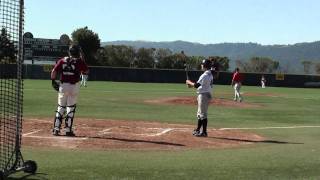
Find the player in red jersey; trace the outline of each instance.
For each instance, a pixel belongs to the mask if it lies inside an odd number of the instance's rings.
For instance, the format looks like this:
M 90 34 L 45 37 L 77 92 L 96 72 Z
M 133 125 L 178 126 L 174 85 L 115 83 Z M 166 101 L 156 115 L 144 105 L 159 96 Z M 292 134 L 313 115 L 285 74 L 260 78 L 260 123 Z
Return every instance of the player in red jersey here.
M 75 136 L 72 127 L 76 108 L 77 98 L 79 93 L 80 83 L 79 84 L 80 78 L 80 74 L 88 74 L 88 67 L 81 55 L 81 50 L 80 46 L 76 45 L 71 45 L 69 48 L 69 56 L 60 59 L 54 67 L 51 73 L 51 78 L 54 83 L 58 74 L 60 74 L 60 80 L 58 92 L 58 107 L 55 115 L 54 122 L 53 135 L 60 135 L 60 131 L 63 117 L 65 116 L 65 136 Z
M 231 81 L 231 86 L 235 87 L 234 88 L 235 93 L 234 94 L 234 101 L 237 101 L 242 102 L 243 99 L 242 98 L 240 91 L 242 83 L 243 78 L 239 71 L 239 68 L 236 68 L 233 74 L 232 83 Z

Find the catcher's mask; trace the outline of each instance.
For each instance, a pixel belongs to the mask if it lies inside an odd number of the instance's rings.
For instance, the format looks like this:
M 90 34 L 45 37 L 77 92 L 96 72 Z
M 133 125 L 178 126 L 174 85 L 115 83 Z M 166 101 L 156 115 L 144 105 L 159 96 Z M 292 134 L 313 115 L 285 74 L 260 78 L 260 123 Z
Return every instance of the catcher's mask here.
M 78 45 L 72 45 L 69 47 L 69 51 L 70 55 L 77 58 L 81 56 L 80 55 L 81 47 Z
M 212 64 L 210 60 L 206 59 L 202 60 L 201 64 L 202 64 L 204 68 L 209 69 L 211 68 Z

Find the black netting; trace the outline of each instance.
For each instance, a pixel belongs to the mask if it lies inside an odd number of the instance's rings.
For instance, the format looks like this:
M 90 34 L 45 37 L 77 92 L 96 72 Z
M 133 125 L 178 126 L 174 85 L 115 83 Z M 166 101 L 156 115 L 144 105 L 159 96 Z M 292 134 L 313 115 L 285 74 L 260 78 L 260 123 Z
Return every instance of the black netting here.
M 22 160 L 20 153 L 22 127 L 22 104 L 23 96 L 22 65 L 23 61 L 22 56 L 22 48 L 23 18 L 23 0 L 0 0 L 0 75 L 0 160 L 0 170 L 3 172 L 11 171 L 21 164 Z

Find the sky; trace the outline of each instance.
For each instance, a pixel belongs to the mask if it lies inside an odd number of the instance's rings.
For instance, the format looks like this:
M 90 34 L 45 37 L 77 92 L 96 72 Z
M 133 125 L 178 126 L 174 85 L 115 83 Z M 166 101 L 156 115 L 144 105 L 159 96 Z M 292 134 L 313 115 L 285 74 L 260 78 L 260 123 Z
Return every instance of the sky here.
M 250 42 L 265 45 L 283 44 L 281 45 L 318 41 L 320 40 L 320 0 L 53 0 L 25 0 L 25 32 L 31 32 L 35 38 L 46 38 L 59 39 L 62 34 L 66 34 L 70 36 L 73 31 L 86 26 L 91 30 L 99 35 L 101 42 L 122 40 L 165 41 L 174 41 L 179 40 L 205 44 L 228 43 L 245 43 Z

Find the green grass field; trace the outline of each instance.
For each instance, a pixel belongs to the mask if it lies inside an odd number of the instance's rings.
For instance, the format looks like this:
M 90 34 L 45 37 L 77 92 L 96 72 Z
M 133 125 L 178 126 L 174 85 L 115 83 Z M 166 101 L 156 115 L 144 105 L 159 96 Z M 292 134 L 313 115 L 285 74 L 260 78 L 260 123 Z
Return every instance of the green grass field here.
M 256 143 L 251 145 L 228 149 L 184 150 L 173 151 L 163 150 L 158 151 L 154 150 L 75 150 L 23 147 L 22 151 L 24 158 L 36 161 L 39 167 L 36 175 L 29 175 L 21 172 L 11 175 L 9 179 L 52 179 L 103 180 L 108 179 L 112 180 L 169 179 L 199 180 L 216 179 L 320 179 L 320 126 L 320 96 L 319 89 L 277 88 L 269 87 L 265 88 L 244 86 L 242 90 L 244 94 L 244 101 L 261 105 L 261 108 L 238 108 L 209 106 L 209 127 L 220 128 L 252 128 L 275 127 L 309 126 L 311 127 L 291 128 L 250 129 L 242 131 L 252 132 L 268 138 L 270 141 Z M 82 88 L 78 103 L 76 117 L 89 118 L 150 121 L 186 124 L 195 124 L 196 106 L 147 104 L 143 100 L 165 97 L 180 96 L 195 96 L 195 90 L 186 88 L 184 84 L 125 83 L 115 82 L 89 82 L 87 88 Z M 24 118 L 30 118 L 53 117 L 57 102 L 56 93 L 51 87 L 51 82 L 42 80 L 24 80 Z M 215 85 L 214 90 L 214 98 L 233 99 L 233 89 L 229 86 Z M 271 94 L 274 96 L 246 96 L 246 93 Z

